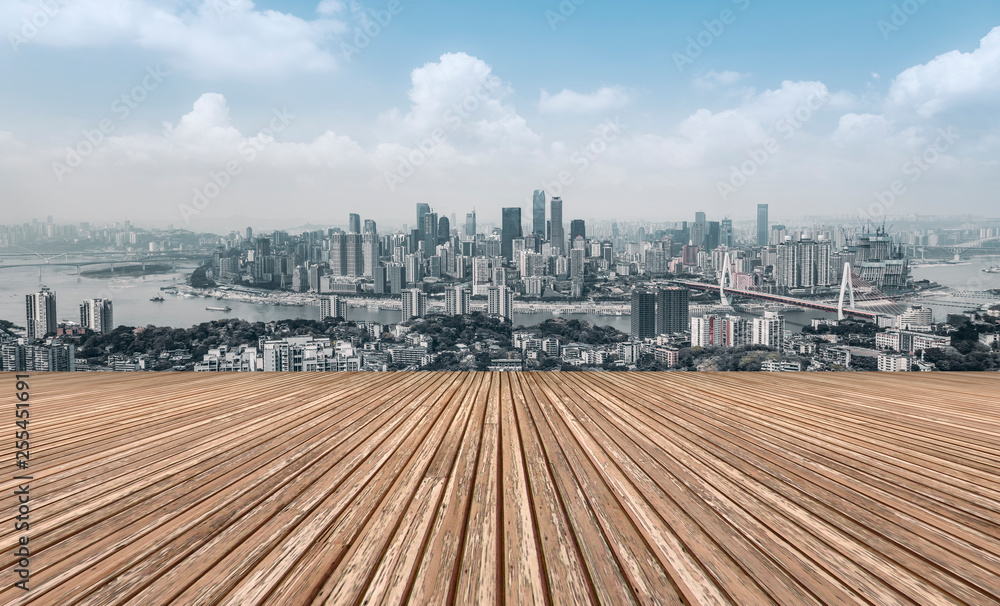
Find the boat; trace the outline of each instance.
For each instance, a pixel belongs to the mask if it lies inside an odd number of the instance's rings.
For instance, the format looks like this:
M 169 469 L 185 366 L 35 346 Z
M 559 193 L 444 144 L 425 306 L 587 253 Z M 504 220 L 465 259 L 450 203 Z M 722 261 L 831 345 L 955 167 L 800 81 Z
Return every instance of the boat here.
M 1000 266 L 998 266 L 994 265 L 989 268 L 984 268 L 982 271 L 986 273 L 1000 273 Z
M 153 302 L 162 302 L 166 299 L 160 296 L 156 296 L 149 299 L 149 300 Z
M 210 306 L 205 308 L 207 309 L 205 310 L 214 311 L 230 312 L 233 309 L 229 306 L 221 307 L 216 307 Z

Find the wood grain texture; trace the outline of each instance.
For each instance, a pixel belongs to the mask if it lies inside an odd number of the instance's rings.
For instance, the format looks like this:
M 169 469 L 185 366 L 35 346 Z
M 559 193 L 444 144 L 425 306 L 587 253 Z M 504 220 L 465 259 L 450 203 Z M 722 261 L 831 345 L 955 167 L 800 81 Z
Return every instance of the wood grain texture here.
M 571 373 L 32 374 L 30 381 L 31 590 L 14 589 L 16 490 L 13 439 L 0 445 L 9 472 L 1 476 L 0 604 L 68 605 L 373 604 L 1000 604 L 1000 375 L 990 374 Z M 14 431 L 14 399 L 1 415 Z M 14 375 L 0 373 L 0 384 L 13 394 Z

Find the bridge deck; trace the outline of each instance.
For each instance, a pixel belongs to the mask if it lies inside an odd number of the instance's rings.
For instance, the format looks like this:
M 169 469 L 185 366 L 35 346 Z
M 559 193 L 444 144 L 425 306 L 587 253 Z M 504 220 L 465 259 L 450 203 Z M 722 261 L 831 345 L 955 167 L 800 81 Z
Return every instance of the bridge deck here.
M 13 481 L 3 481 L 2 604 L 365 604 L 383 603 L 516 604 L 993 604 L 1000 603 L 1000 410 L 996 396 L 1000 375 L 763 374 L 605 373 L 160 374 L 32 375 L 31 590 L 13 589 Z M 0 383 L 13 388 L 13 376 L 0 374 Z

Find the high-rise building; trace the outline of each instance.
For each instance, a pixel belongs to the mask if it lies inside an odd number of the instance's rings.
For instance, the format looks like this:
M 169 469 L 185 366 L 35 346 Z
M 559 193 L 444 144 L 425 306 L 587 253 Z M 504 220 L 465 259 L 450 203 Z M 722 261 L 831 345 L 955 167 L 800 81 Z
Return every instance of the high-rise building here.
M 488 293 L 488 313 L 491 315 L 501 316 L 509 320 L 512 319 L 513 311 L 513 291 L 505 286 L 494 286 L 489 288 Z
M 386 267 L 380 264 L 373 268 L 373 282 L 374 280 L 373 290 L 374 294 L 389 294 L 389 288 Z
M 407 289 L 402 291 L 402 321 L 406 321 L 414 317 L 421 318 L 426 315 L 427 299 L 427 295 L 419 288 Z
M 402 263 L 391 262 L 386 264 L 385 268 L 386 272 L 386 279 L 390 294 L 400 294 L 406 284 L 406 277 L 405 268 Z
M 358 234 L 362 233 L 361 228 L 361 222 L 360 215 L 355 213 L 350 213 L 349 218 L 349 233 L 353 233 Z
M 731 348 L 752 344 L 752 323 L 749 319 L 738 316 L 728 315 L 722 321 L 722 342 L 723 346 Z
M 566 244 L 563 223 L 563 202 L 561 197 L 553 197 L 550 201 L 550 231 L 549 240 L 559 255 L 565 255 L 566 249 Z
M 533 220 L 532 229 L 532 233 L 545 238 L 545 205 L 546 207 L 545 192 L 542 190 L 535 190 L 533 194 L 532 215 Z
M 776 312 L 770 311 L 765 311 L 764 318 L 753 318 L 753 326 L 752 343 L 755 345 L 762 345 L 779 349 L 783 349 L 784 335 L 784 317 Z
M 26 319 L 27 339 L 31 341 L 55 334 L 57 327 L 56 304 L 56 293 L 43 286 L 39 293 L 26 295 Z
M 448 288 L 446 291 L 446 314 L 451 316 L 464 315 L 471 313 L 471 297 L 469 288 L 465 285 Z
M 345 236 L 346 258 L 346 275 L 350 277 L 360 277 L 364 275 L 363 235 L 359 233 L 350 233 Z
M 366 219 L 364 222 L 364 229 L 363 233 L 377 233 L 377 229 L 375 220 L 370 219 Z
M 670 334 L 682 332 L 688 329 L 689 323 L 689 292 L 686 288 L 674 287 L 666 287 L 658 290 L 656 294 L 656 334 Z
M 363 274 L 366 277 L 374 277 L 374 272 L 379 262 L 379 241 L 378 234 L 367 230 L 362 236 Z
M 501 253 L 504 259 L 508 261 L 513 261 L 513 240 L 522 237 L 521 222 L 521 208 L 517 207 L 503 207 L 502 212 Z
M 691 343 L 692 347 L 701 347 L 722 346 L 722 321 L 717 315 L 706 315 L 701 317 L 693 317 L 690 319 L 691 329 Z
M 422 261 L 419 254 L 410 254 L 405 257 L 405 276 L 408 283 L 418 283 L 424 278 Z
M 581 219 L 576 219 L 571 221 L 570 237 L 570 241 L 575 243 L 579 237 L 586 240 L 586 234 L 585 221 Z
M 721 221 L 720 234 L 720 246 L 724 246 L 730 249 L 733 245 L 733 228 L 731 219 L 724 219 Z
M 569 275 L 571 279 L 577 277 L 581 278 L 584 276 L 585 268 L 585 250 L 582 248 L 575 248 L 570 251 Z
M 447 217 L 441 216 L 438 221 L 437 234 L 437 243 L 438 245 L 447 243 L 450 239 L 451 231 L 450 221 Z
M 329 317 L 347 319 L 347 300 L 340 297 L 333 295 L 331 296 L 325 296 L 320 298 L 321 315 L 321 319 L 325 319 Z
M 476 233 L 476 214 L 474 209 L 472 212 L 466 214 L 466 225 L 465 232 L 467 237 L 475 237 Z
M 430 211 L 430 206 L 426 203 L 416 203 L 416 222 L 417 230 L 419 233 L 419 239 L 422 240 L 424 236 L 425 222 L 425 217 Z
M 80 322 L 82 327 L 90 329 L 99 334 L 106 334 L 110 332 L 114 329 L 113 320 L 113 310 L 112 301 L 108 299 L 89 299 L 83 301 L 80 307 Z
M 347 275 L 347 257 L 346 234 L 338 231 L 330 235 L 330 250 L 329 263 L 332 275 L 338 277 Z
M 768 224 L 768 204 L 758 204 L 757 209 L 757 246 L 767 246 L 768 244 L 769 229 Z
M 433 212 L 429 212 L 424 216 L 425 224 L 423 228 L 424 256 L 432 256 L 438 244 L 438 231 L 439 225 L 438 214 Z
M 637 289 L 633 291 L 631 301 L 631 337 L 638 340 L 655 337 L 656 333 L 656 295 L 650 292 Z

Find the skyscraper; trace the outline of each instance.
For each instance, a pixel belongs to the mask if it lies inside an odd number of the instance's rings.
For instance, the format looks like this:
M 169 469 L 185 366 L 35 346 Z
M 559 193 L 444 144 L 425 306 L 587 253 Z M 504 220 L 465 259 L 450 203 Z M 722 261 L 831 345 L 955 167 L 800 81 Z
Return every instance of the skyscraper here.
M 563 226 L 563 203 L 561 197 L 553 197 L 550 201 L 550 242 L 559 255 L 565 255 L 566 248 L 566 244 Z
M 502 212 L 501 255 L 508 261 L 513 260 L 513 239 L 522 237 L 521 226 L 521 208 L 517 207 L 503 207 Z
M 425 226 L 425 217 L 430 211 L 429 204 L 423 203 L 416 203 L 416 227 L 420 234 L 420 239 L 423 239 Z
M 373 231 L 366 231 L 362 236 L 363 240 L 362 244 L 363 264 L 363 275 L 366 277 L 373 277 L 375 269 L 378 265 L 379 261 L 379 239 L 377 233 Z
M 43 286 L 39 293 L 26 295 L 26 324 L 28 340 L 41 339 L 56 332 L 57 325 L 56 308 L 56 294 Z
M 757 209 L 757 246 L 768 246 L 768 241 L 769 230 L 768 225 L 768 204 L 758 204 Z
M 366 219 L 364 222 L 364 233 L 377 233 L 377 229 L 376 222 L 371 219 Z
M 360 215 L 355 213 L 350 213 L 349 218 L 349 233 L 354 233 L 358 234 L 362 233 L 361 230 L 361 222 Z
M 359 277 L 364 275 L 363 236 L 359 233 L 350 233 L 345 236 L 346 246 L 346 275 L 352 277 Z
M 467 237 L 474 237 L 476 234 L 476 214 L 474 210 L 466 215 L 466 223 L 465 232 Z
M 700 317 L 694 317 L 690 319 L 691 327 L 691 343 L 692 347 L 699 347 L 722 346 L 722 321 L 719 316 L 710 314 Z
M 720 246 L 732 247 L 733 243 L 732 237 L 733 235 L 732 219 L 724 219 L 721 221 L 720 236 Z
M 450 238 L 451 230 L 450 222 L 447 217 L 441 216 L 438 222 L 437 235 L 437 244 L 444 244 L 448 242 Z
M 656 294 L 656 334 L 670 334 L 682 332 L 688 329 L 689 323 L 689 290 L 678 287 L 669 287 L 658 290 Z
M 638 340 L 655 337 L 656 333 L 656 295 L 651 292 L 635 289 L 632 294 L 631 305 L 631 334 L 632 338 Z
M 90 329 L 99 334 L 106 334 L 114 329 L 113 320 L 113 310 L 112 301 L 108 299 L 89 299 L 84 301 L 80 306 L 80 322 L 82 327 Z
M 545 235 L 545 208 L 546 204 L 544 191 L 540 190 L 535 190 L 533 194 L 532 214 L 533 220 L 533 226 L 532 233 L 544 237 Z
M 336 277 L 347 275 L 347 260 L 346 235 L 339 231 L 332 234 L 330 238 L 330 248 L 329 263 L 332 275 Z
M 571 226 L 570 241 L 575 242 L 578 237 L 586 239 L 586 234 L 585 221 L 581 219 L 571 220 Z
M 437 213 L 429 212 L 424 215 L 423 237 L 424 247 L 424 255 L 429 257 L 433 255 L 438 243 L 438 231 L 439 223 Z

